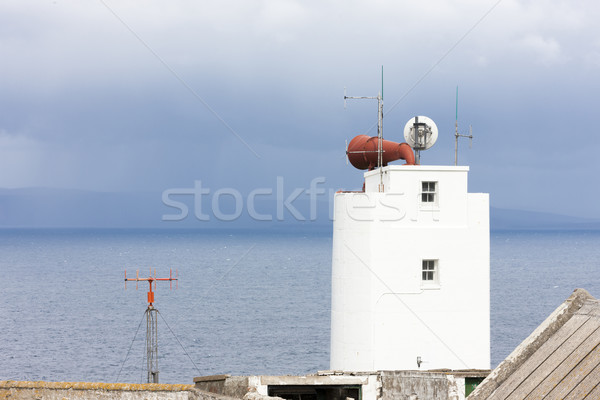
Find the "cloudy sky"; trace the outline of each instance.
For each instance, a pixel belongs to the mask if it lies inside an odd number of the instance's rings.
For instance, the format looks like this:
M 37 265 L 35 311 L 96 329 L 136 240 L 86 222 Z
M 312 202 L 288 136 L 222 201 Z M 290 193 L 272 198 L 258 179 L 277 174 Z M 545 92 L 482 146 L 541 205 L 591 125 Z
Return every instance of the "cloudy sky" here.
M 214 190 L 229 187 L 245 192 L 256 188 L 275 187 L 278 175 L 284 178 L 287 187 L 307 187 L 314 177 L 326 177 L 328 187 L 350 189 L 362 186 L 362 173 L 344 162 L 345 141 L 360 133 L 376 134 L 377 104 L 373 101 L 349 101 L 344 110 L 344 86 L 350 96 L 376 96 L 381 87 L 381 66 L 384 70 L 384 138 L 401 142 L 404 123 L 416 114 L 433 118 L 441 132 L 436 146 L 422 155 L 422 164 L 451 165 L 454 159 L 455 94 L 459 86 L 459 129 L 464 133 L 473 125 L 473 148 L 461 140 L 458 163 L 470 165 L 470 192 L 489 192 L 494 207 L 544 211 L 600 219 L 598 175 L 600 168 L 599 108 L 600 70 L 600 4 L 593 1 L 500 0 L 362 1 L 225 0 L 221 1 L 3 0 L 0 5 L 0 188 L 44 187 L 112 191 L 159 191 L 179 187 L 193 187 L 195 179 Z

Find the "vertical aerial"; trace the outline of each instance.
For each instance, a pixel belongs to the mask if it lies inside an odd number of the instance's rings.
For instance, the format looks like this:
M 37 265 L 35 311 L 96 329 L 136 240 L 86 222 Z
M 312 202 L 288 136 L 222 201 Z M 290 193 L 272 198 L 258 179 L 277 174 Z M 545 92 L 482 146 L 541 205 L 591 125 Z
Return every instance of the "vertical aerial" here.
M 489 195 L 484 193 L 468 193 L 467 184 L 469 167 L 421 165 L 419 152 L 433 146 L 437 137 L 437 127 L 428 117 L 419 116 L 409 120 L 403 134 L 408 143 L 396 143 L 382 139 L 377 148 L 377 162 L 373 160 L 375 145 L 368 145 L 376 139 L 361 134 L 351 141 L 347 151 L 350 162 L 359 169 L 365 169 L 363 190 L 359 192 L 339 192 L 335 194 L 332 265 L 331 353 L 330 369 L 349 371 L 459 369 L 486 369 L 490 368 L 489 247 Z M 407 161 L 403 166 L 388 164 L 399 159 Z
M 378 102 L 378 113 L 377 136 L 377 150 L 370 150 L 370 152 L 375 153 L 377 157 L 377 167 L 379 170 L 381 166 L 383 166 L 383 122 L 383 65 L 381 68 L 381 90 L 377 96 L 347 96 L 344 93 L 344 100 L 351 99 L 376 99 Z M 380 174 L 380 183 L 379 190 L 383 192 L 383 178 Z
M 177 277 L 173 278 L 171 270 L 169 278 L 156 278 L 156 271 L 147 278 L 139 278 L 139 271 L 136 271 L 136 278 L 128 278 L 125 270 L 125 286 L 128 281 L 135 281 L 137 290 L 137 282 L 146 280 L 149 284 L 149 290 L 147 294 L 148 307 L 145 312 L 146 318 L 146 351 L 147 383 L 159 383 L 158 354 L 158 311 L 154 306 L 154 298 L 153 283 L 156 290 L 156 281 L 169 281 L 172 286 L 172 281 L 178 281 Z
M 458 140 L 460 137 L 469 138 L 469 144 L 471 147 L 473 137 L 472 132 L 472 128 L 470 125 L 469 130 L 469 135 L 461 134 L 459 134 L 458 129 L 458 87 L 457 85 L 456 92 L 456 105 L 455 128 L 455 158 L 454 165 L 456 166 L 458 162 Z

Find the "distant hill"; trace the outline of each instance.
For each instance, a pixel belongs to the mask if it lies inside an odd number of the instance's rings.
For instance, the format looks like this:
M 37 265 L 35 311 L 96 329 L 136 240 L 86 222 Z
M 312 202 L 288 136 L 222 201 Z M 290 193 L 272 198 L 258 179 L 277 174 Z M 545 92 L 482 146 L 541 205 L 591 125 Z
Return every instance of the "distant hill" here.
M 0 227 L 36 227 L 50 228 L 73 227 L 149 227 L 156 226 L 160 221 L 160 210 L 163 206 L 160 195 L 145 193 L 108 193 L 78 190 L 46 188 L 27 188 L 23 189 L 0 189 Z
M 542 230 L 555 229 L 600 229 L 600 220 L 596 219 L 588 219 L 549 213 L 529 211 L 504 209 L 491 207 L 490 212 L 490 221 L 491 229 L 496 230 L 501 230 L 538 229 Z
M 219 210 L 215 213 L 209 198 L 204 198 L 200 210 L 191 195 L 171 196 L 178 204 L 167 205 L 162 202 L 162 192 L 117 193 L 48 188 L 25 188 L 21 189 L 0 189 L 0 228 L 201 228 L 251 228 L 255 229 L 290 228 L 331 229 L 330 204 L 326 197 L 319 198 L 315 213 L 311 214 L 308 196 L 298 196 L 291 205 L 297 214 L 286 207 L 278 209 L 276 200 L 268 196 L 256 196 L 254 205 L 255 217 L 249 216 L 247 198 L 245 198 L 242 210 L 236 210 L 231 196 L 223 196 L 218 206 Z M 579 218 L 540 212 L 501 209 L 492 207 L 490 211 L 490 222 L 492 230 L 521 229 L 600 229 L 600 220 Z M 241 215 L 230 222 L 228 216 L 235 215 L 237 211 Z M 221 220 L 216 216 L 220 211 L 225 220 Z M 186 218 L 177 217 L 182 215 L 187 211 Z

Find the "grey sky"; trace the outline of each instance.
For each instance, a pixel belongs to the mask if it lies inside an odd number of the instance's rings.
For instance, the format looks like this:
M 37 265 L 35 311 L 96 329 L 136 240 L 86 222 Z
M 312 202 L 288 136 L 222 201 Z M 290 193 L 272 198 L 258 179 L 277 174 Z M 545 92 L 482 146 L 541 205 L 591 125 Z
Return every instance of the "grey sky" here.
M 380 65 L 385 70 L 385 104 L 384 137 L 401 142 L 404 123 L 415 115 L 427 115 L 435 121 L 441 132 L 436 146 L 422 155 L 422 164 L 453 164 L 455 89 L 459 85 L 459 129 L 465 133 L 472 123 L 475 137 L 472 150 L 465 139 L 460 144 L 459 163 L 471 165 L 470 191 L 490 192 L 493 206 L 600 218 L 598 179 L 600 143 L 597 126 L 598 92 L 600 84 L 600 4 L 592 1 L 502 1 L 462 41 L 458 41 L 496 4 L 498 0 L 433 1 L 207 1 L 5 1 L 0 4 L 0 187 L 56 187 L 112 191 L 163 190 L 174 187 L 192 187 L 195 179 L 212 188 L 232 187 L 242 191 L 276 186 L 276 176 L 283 176 L 288 187 L 306 187 L 316 176 L 325 176 L 329 187 L 350 189 L 362 186 L 361 172 L 344 163 L 344 142 L 372 127 L 376 120 L 376 102 L 350 100 L 345 111 L 342 98 L 344 85 L 352 96 L 375 96 L 380 89 Z M 234 130 L 234 135 L 192 92 L 196 93 Z M 407 95 L 408 90 L 434 66 L 430 73 Z

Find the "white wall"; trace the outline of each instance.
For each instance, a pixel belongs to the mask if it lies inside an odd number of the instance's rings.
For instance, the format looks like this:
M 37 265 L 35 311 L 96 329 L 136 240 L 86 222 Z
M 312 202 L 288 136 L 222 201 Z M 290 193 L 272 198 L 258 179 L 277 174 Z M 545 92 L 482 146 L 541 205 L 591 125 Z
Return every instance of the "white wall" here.
M 365 173 L 366 193 L 338 193 L 335 197 L 335 215 L 333 239 L 332 290 L 331 368 L 349 371 L 418 369 L 417 356 L 423 360 L 420 369 L 462 369 L 471 368 L 486 369 L 490 367 L 489 296 L 489 199 L 487 194 L 467 194 L 468 167 L 428 166 L 390 166 L 383 169 L 384 193 L 378 193 L 380 179 L 379 170 Z M 424 287 L 421 277 L 422 259 L 438 259 L 440 285 Z M 437 181 L 438 201 L 433 205 L 420 203 L 421 181 Z

